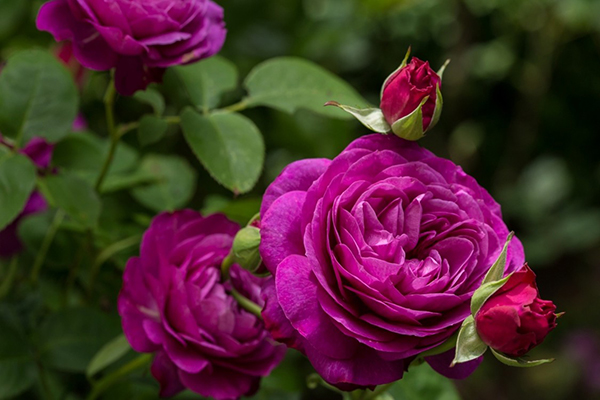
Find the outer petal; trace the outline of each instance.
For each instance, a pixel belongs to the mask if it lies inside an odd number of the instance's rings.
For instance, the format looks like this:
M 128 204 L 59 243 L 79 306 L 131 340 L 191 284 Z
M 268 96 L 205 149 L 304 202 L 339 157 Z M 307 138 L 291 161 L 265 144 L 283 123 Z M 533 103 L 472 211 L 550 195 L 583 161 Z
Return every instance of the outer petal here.
M 217 400 L 229 400 L 237 399 L 255 389 L 256 383 L 260 378 L 251 376 L 220 367 L 215 366 L 211 373 L 207 372 L 203 372 L 196 374 L 190 374 L 180 371 L 180 379 L 185 386 L 205 397 L 212 397 Z
M 175 366 L 164 352 L 159 351 L 155 357 L 151 367 L 151 372 L 154 377 L 160 384 L 160 397 L 170 397 L 175 395 L 185 389 L 179 378 L 177 367 Z
M 390 383 L 402 378 L 405 368 L 405 360 L 387 361 L 383 359 L 373 350 L 365 346 L 360 346 L 352 358 L 342 360 L 329 357 L 308 344 L 306 346 L 306 354 L 317 372 L 329 383 L 343 390 L 351 390 L 357 387 L 368 387 L 376 385 Z
M 154 312 L 158 318 L 158 310 L 155 311 L 151 309 L 153 300 L 144 284 L 142 267 L 137 257 L 129 260 L 126 266 L 123 278 L 123 287 L 119 296 L 118 303 L 118 312 L 122 319 L 122 325 L 124 333 L 134 350 L 141 352 L 151 352 L 157 350 L 158 346 L 149 339 L 144 329 L 143 324 L 145 320 L 151 318 L 140 310 L 144 309 L 148 312 Z
M 338 359 L 352 359 L 359 344 L 356 340 L 341 333 L 333 324 L 330 319 L 322 310 L 317 297 L 317 283 L 313 276 L 309 260 L 304 256 L 292 255 L 287 258 L 278 266 L 275 280 L 278 298 L 285 315 L 298 333 L 310 343 L 312 347 L 326 356 Z
M 277 199 L 265 214 L 261 222 L 261 242 L 259 246 L 259 250 L 264 263 L 267 269 L 274 275 L 278 264 L 288 256 L 294 254 L 303 255 L 305 254 L 300 227 L 300 217 L 303 204 L 304 204 L 305 192 L 295 191 L 286 193 Z
M 294 162 L 288 165 L 267 189 L 263 197 L 260 213 L 263 217 L 275 200 L 284 194 L 291 191 L 307 191 L 314 181 L 319 178 L 332 161 L 325 159 L 307 159 Z
M 288 346 L 304 353 L 304 340 L 292 326 L 283 311 L 278 300 L 275 285 L 275 278 L 272 276 L 264 286 L 262 294 L 265 304 L 262 314 L 266 329 L 271 333 L 273 339 L 283 343 Z
M 39 30 L 47 31 L 51 33 L 57 41 L 70 40 L 73 42 L 73 51 L 76 59 L 85 67 L 96 70 L 107 70 L 116 66 L 118 56 L 110 47 L 103 38 L 99 35 L 91 24 L 76 19 L 72 12 L 66 0 L 54 0 L 44 4 L 40 9 L 36 23 Z
M 444 376 L 451 379 L 464 379 L 473 373 L 481 363 L 483 360 L 483 356 L 468 362 L 458 364 L 453 367 L 449 367 L 455 355 L 455 348 L 448 351 L 434 356 L 425 357 L 425 360 L 435 371 Z

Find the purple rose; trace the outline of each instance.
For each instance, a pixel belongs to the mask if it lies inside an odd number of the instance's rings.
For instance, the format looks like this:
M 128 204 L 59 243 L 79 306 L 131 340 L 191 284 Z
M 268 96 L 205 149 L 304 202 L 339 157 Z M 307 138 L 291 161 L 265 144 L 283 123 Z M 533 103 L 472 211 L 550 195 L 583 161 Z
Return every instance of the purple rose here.
M 383 88 L 380 107 L 385 118 L 388 123 L 393 126 L 395 122 L 412 113 L 420 104 L 427 95 L 429 97 L 422 107 L 423 127 L 423 132 L 427 131 L 430 127 L 436 106 L 437 92 L 437 88 L 441 86 L 441 79 L 439 75 L 431 69 L 428 62 L 425 62 L 415 57 L 405 67 L 401 68 L 390 76 L 386 81 Z
M 509 233 L 501 217 L 500 207 L 488 193 L 451 161 L 437 157 L 417 144 L 392 136 L 374 134 L 355 140 L 335 159 L 311 159 L 295 162 L 288 166 L 266 191 L 261 209 L 261 254 L 275 281 L 265 288 L 266 306 L 263 312 L 265 323 L 275 338 L 305 353 L 315 368 L 326 381 L 343 389 L 384 384 L 400 379 L 411 361 L 419 354 L 440 345 L 456 332 L 465 318 L 470 315 L 470 299 L 501 250 Z M 466 377 L 481 359 L 450 369 L 454 349 L 439 355 L 425 358 L 436 371 L 453 378 Z M 524 255 L 521 243 L 514 238 L 509 248 L 507 274 L 523 264 Z
M 477 332 L 482 341 L 493 349 L 514 357 L 520 357 L 542 342 L 548 333 L 556 327 L 556 307 L 552 301 L 540 299 L 534 272 L 525 264 L 522 268 L 512 274 L 507 282 L 484 303 L 475 316 L 475 321 Z
M 118 307 L 126 337 L 136 351 L 157 353 L 150 371 L 160 383 L 162 396 L 173 395 L 186 387 L 202 395 L 222 399 L 233 399 L 256 392 L 261 377 L 268 375 L 284 356 L 285 347 L 275 343 L 259 318 L 241 308 L 229 293 L 232 287 L 252 301 L 262 305 L 260 294 L 264 279 L 255 277 L 233 264 L 231 271 L 231 280 L 226 283 L 221 282 L 219 266 L 228 254 L 239 226 L 220 214 L 203 217 L 192 209 L 177 212 L 161 214 L 154 219 L 143 237 L 139 257 L 130 258 L 126 266 Z
M 223 19 L 223 11 L 221 7 L 209 0 L 53 0 L 44 4 L 40 10 L 37 20 L 37 29 L 50 32 L 57 41 L 69 40 L 73 42 L 73 53 L 83 66 L 96 70 L 108 70 L 116 67 L 115 80 L 116 88 L 122 95 L 132 95 L 135 91 L 144 89 L 149 83 L 160 81 L 166 67 L 194 62 L 212 56 L 220 50 L 224 42 L 226 34 Z
M 22 249 L 22 244 L 17 233 L 19 224 L 25 216 L 44 211 L 47 209 L 47 202 L 38 191 L 34 191 L 27 201 L 23 210 L 18 217 L 2 230 L 0 230 L 0 257 L 7 258 L 19 253 Z M 54 146 L 45 141 L 43 138 L 33 138 L 28 143 L 20 152 L 30 158 L 41 173 L 49 167 Z M 3 138 L 0 134 L 0 142 Z

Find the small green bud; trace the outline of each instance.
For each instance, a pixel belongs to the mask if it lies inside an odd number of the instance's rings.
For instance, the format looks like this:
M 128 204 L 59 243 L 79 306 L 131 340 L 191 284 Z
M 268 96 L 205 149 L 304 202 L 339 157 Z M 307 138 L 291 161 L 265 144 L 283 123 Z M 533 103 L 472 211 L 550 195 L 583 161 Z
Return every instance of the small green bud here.
M 261 238 L 260 231 L 257 227 L 251 226 L 247 226 L 239 231 L 235 237 L 232 248 L 233 261 L 245 269 L 251 272 L 256 272 L 261 265 L 262 259 L 259 253 L 259 246 Z

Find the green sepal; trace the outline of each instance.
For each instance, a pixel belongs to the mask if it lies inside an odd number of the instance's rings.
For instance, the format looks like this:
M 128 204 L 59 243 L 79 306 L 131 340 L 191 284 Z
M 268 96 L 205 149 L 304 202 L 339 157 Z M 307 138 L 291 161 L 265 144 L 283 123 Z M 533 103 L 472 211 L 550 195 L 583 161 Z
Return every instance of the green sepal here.
M 380 99 L 382 98 L 384 89 L 390 79 L 399 71 L 407 65 L 409 56 L 410 56 L 411 51 L 411 47 L 409 46 L 406 53 L 404 58 L 400 66 L 395 70 L 385 79 L 380 92 Z
M 261 264 L 262 260 L 258 249 L 261 239 L 260 230 L 253 226 L 247 226 L 236 233 L 232 247 L 233 262 L 238 264 L 243 268 L 251 272 L 257 271 Z
M 538 366 L 544 364 L 553 362 L 555 360 L 553 359 L 528 360 L 523 358 L 513 358 L 498 352 L 491 348 L 492 353 L 499 361 L 508 366 L 525 368 Z
M 419 354 L 418 358 L 421 358 L 441 354 L 455 347 L 456 347 L 459 332 L 457 331 L 443 343 L 436 347 Z
M 386 120 L 382 112 L 379 108 L 371 108 L 359 109 L 354 107 L 343 105 L 334 101 L 325 102 L 325 106 L 335 106 L 351 114 L 352 115 L 367 128 L 375 132 L 385 134 L 389 133 L 392 129 Z
M 480 338 L 477 333 L 473 316 L 471 315 L 464 320 L 460 329 L 457 340 L 455 356 L 450 366 L 452 367 L 457 364 L 467 362 L 478 358 L 484 354 L 488 347 Z
M 447 59 L 443 65 L 440 68 L 437 72 L 437 74 L 440 78 L 441 81 L 443 78 L 443 74 L 446 68 L 450 62 L 450 59 Z
M 503 277 L 506 265 L 507 252 L 510 242 L 514 235 L 514 232 L 511 231 L 508 235 L 504 246 L 501 252 L 498 257 L 494 263 L 488 271 L 482 283 L 483 284 L 499 280 Z
M 498 281 L 489 282 L 482 285 L 475 291 L 471 300 L 471 312 L 474 317 L 486 301 L 506 283 L 509 279 L 512 274 Z
M 426 96 L 414 111 L 396 121 L 392 125 L 392 131 L 395 135 L 407 140 L 414 141 L 421 139 L 424 135 L 423 125 L 422 108 L 430 96 Z
M 457 331 L 449 338 L 441 344 L 436 347 L 421 353 L 410 363 L 409 367 L 417 366 L 421 364 L 425 361 L 424 358 L 427 357 L 441 354 L 452 349 L 456 347 L 457 340 L 459 331 Z
M 433 115 L 429 125 L 425 130 L 426 131 L 430 130 L 431 129 L 436 125 L 440 118 L 443 106 L 443 99 L 440 88 L 440 85 L 436 85 L 436 101 Z

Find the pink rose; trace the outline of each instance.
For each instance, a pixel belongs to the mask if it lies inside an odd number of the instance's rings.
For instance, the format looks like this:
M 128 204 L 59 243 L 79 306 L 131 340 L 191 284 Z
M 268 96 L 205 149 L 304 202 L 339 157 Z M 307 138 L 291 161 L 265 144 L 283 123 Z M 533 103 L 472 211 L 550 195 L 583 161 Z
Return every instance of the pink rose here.
M 209 0 L 50 0 L 41 7 L 37 20 L 37 29 L 50 32 L 58 42 L 65 40 L 72 42 L 74 56 L 84 67 L 95 70 L 107 70 L 115 68 L 115 84 L 118 92 L 128 96 L 139 90 L 143 90 L 150 82 L 159 82 L 166 68 L 170 66 L 190 63 L 212 56 L 222 48 L 226 34 L 223 19 L 223 10 L 219 5 Z

